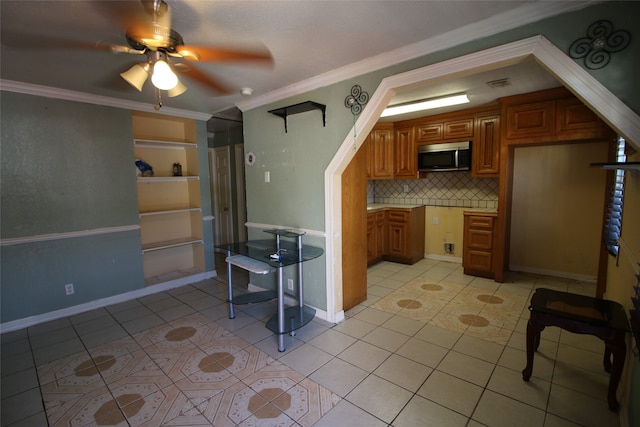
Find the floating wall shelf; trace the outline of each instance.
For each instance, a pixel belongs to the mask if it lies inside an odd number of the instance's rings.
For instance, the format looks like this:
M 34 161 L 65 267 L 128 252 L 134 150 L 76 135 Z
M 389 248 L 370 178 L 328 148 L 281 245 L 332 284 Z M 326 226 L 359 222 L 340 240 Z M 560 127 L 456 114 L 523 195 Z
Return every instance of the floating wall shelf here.
M 636 170 L 640 170 L 640 162 L 611 162 L 609 163 L 591 163 L 591 167 L 598 167 L 604 169 L 611 169 Z
M 285 134 L 288 130 L 287 122 L 287 118 L 289 115 L 296 114 L 306 112 L 314 110 L 320 110 L 322 113 L 323 127 L 326 126 L 326 105 L 318 103 L 311 101 L 306 101 L 301 103 L 288 106 L 268 111 L 268 112 L 283 118 L 285 127 Z

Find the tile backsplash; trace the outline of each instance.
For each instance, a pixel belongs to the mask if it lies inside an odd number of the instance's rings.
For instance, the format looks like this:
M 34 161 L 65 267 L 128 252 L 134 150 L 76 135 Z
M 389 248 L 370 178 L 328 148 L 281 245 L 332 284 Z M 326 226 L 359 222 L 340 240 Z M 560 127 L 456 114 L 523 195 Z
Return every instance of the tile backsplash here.
M 472 178 L 469 172 L 455 171 L 457 172 L 441 172 L 428 174 L 427 178 L 419 179 L 395 180 L 382 180 L 368 181 L 367 203 L 403 204 L 458 207 L 497 209 L 498 199 L 498 179 L 484 178 Z

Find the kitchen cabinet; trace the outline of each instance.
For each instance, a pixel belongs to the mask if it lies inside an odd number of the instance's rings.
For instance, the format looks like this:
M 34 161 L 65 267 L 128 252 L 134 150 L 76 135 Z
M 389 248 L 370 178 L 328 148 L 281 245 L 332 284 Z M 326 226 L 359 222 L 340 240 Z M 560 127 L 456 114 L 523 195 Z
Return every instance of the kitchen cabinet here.
M 464 273 L 470 275 L 491 278 L 495 278 L 495 270 L 494 253 L 496 234 L 497 213 L 493 212 L 484 212 L 466 211 L 464 217 L 463 267 Z
M 507 144 L 544 143 L 606 138 L 611 134 L 611 130 L 585 105 L 577 98 L 564 88 L 557 88 L 504 98 L 499 100 L 503 106 L 504 134 Z
M 138 176 L 137 182 L 138 203 L 145 283 L 147 286 L 204 272 L 203 232 L 196 130 L 195 121 L 188 119 L 179 119 L 147 113 L 133 112 L 132 119 L 134 138 L 133 142 L 135 158 L 148 163 L 153 169 L 153 176 Z M 181 171 L 173 169 L 176 163 L 180 164 Z
M 384 208 L 369 213 L 367 217 L 367 249 L 368 265 L 372 265 L 381 260 L 385 260 L 407 264 L 413 264 L 424 257 L 425 235 L 425 206 L 410 208 Z
M 500 121 L 500 115 L 497 111 L 495 114 L 476 116 L 475 133 L 472 146 L 472 163 L 471 176 L 477 178 L 488 178 L 498 177 L 500 163 L 499 159 L 500 153 L 500 131 L 499 127 Z
M 371 133 L 369 137 L 369 143 L 370 171 L 369 178 L 374 180 L 379 179 L 393 179 L 394 175 L 394 160 L 393 131 L 393 123 L 383 123 L 377 125 Z
M 394 175 L 395 179 L 402 178 L 414 179 L 417 178 L 417 147 L 415 139 L 415 128 L 412 126 L 408 127 L 403 127 L 395 129 L 394 151 L 395 166 L 394 171 Z
M 469 140 L 473 137 L 474 127 L 473 117 L 464 117 L 460 118 L 455 118 L 432 121 L 425 122 L 417 125 L 417 132 L 416 139 L 418 143 L 434 143 L 458 141 Z
M 385 240 L 386 214 L 383 210 L 377 212 L 369 213 L 367 216 L 367 265 L 370 266 L 382 260 L 385 250 Z
M 408 264 L 413 264 L 424 257 L 425 225 L 425 207 L 421 206 L 413 209 L 391 209 L 387 210 L 386 240 L 386 250 L 383 259 L 390 261 Z

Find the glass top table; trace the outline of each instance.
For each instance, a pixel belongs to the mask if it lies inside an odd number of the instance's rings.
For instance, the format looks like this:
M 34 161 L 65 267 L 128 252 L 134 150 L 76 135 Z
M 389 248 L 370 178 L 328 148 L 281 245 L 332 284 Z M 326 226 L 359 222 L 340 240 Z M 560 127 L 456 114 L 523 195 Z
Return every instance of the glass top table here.
M 293 335 L 295 330 L 300 328 L 312 320 L 315 315 L 315 309 L 304 305 L 303 294 L 303 274 L 302 263 L 319 257 L 324 254 L 323 248 L 302 244 L 302 236 L 306 233 L 284 229 L 264 230 L 265 233 L 275 235 L 275 239 L 261 239 L 215 245 L 215 249 L 227 251 L 227 257 L 229 304 L 229 318 L 233 319 L 235 315 L 233 305 L 238 304 L 251 303 L 276 298 L 278 302 L 278 313 L 266 322 L 266 327 L 278 335 L 278 351 L 285 352 L 284 339 L 284 334 L 289 333 Z M 277 271 L 277 291 L 254 292 L 234 298 L 231 277 L 231 265 L 235 265 L 257 274 L 266 274 Z M 298 280 L 297 293 L 298 305 L 284 308 L 283 268 L 298 265 Z

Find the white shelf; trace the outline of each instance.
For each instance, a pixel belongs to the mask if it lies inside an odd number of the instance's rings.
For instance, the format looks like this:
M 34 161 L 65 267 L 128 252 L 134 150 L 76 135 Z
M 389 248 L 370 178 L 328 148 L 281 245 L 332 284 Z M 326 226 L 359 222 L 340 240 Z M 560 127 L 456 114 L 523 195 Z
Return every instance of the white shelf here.
M 194 180 L 199 180 L 199 176 L 155 176 L 151 177 L 137 177 L 137 183 L 151 183 L 172 182 L 180 182 Z
M 147 148 L 175 149 L 197 149 L 197 145 L 192 143 L 173 141 L 152 140 L 140 139 L 134 139 L 134 145 L 138 147 Z
M 142 245 L 142 251 L 143 253 L 155 251 L 183 246 L 200 243 L 204 243 L 202 239 L 195 237 L 189 237 L 187 238 L 170 240 Z
M 160 215 L 174 214 L 179 213 L 196 212 L 200 212 L 203 210 L 202 209 L 198 207 L 193 207 L 195 208 L 186 208 L 172 209 L 155 211 L 139 212 L 139 217 L 147 216 Z

